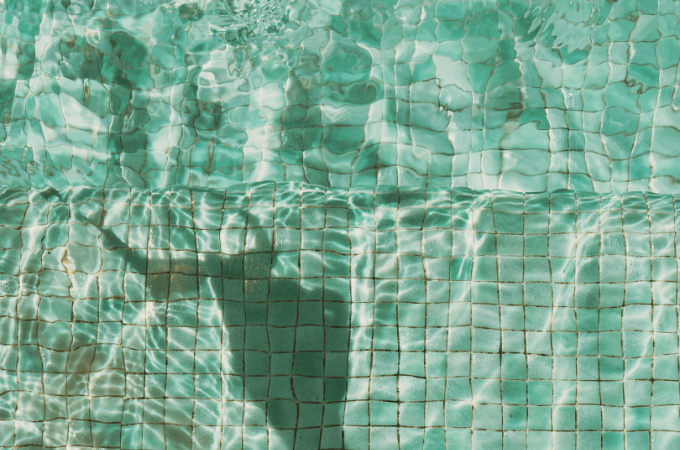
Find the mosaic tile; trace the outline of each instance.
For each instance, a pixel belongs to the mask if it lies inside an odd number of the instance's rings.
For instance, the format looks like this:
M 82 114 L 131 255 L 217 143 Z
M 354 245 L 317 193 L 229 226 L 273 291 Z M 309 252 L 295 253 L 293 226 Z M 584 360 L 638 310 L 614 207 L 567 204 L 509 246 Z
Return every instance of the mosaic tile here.
M 677 279 L 678 179 L 678 63 L 680 53 L 677 0 L 384 1 L 268 0 L 0 0 L 0 448 L 245 449 L 677 449 L 680 445 Z
M 0 384 L 0 438 L 2 447 L 195 448 L 255 449 L 276 448 L 541 448 L 673 448 L 680 437 L 678 408 L 677 199 L 671 195 L 555 192 L 536 194 L 444 188 L 329 188 L 297 183 L 258 183 L 222 189 L 186 188 L 150 191 L 124 188 L 4 189 L 0 190 Z
M 270 181 L 304 182 L 326 186 L 424 185 L 529 191 L 568 189 L 602 192 L 646 191 L 678 193 L 678 59 L 680 55 L 680 28 L 677 2 L 636 0 L 426 1 L 327 1 L 121 0 L 35 0 L 28 2 L 7 1 L 0 4 L 0 35 L 2 39 L 0 82 L 0 169 L 6 185 L 26 188 L 78 186 L 160 188 L 178 185 L 225 187 L 243 182 Z

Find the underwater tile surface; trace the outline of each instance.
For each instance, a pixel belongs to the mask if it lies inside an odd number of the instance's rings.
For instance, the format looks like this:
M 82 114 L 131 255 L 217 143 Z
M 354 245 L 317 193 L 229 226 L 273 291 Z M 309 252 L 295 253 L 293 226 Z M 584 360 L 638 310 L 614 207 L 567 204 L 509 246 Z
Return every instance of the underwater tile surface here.
M 328 188 L 296 183 L 259 183 L 222 189 L 182 188 L 155 191 L 81 188 L 0 191 L 0 400 L 0 447 L 34 447 L 288 449 L 408 449 L 583 448 L 674 449 L 680 441 L 678 358 L 677 256 L 678 198 L 655 194 L 584 194 L 565 191 L 533 194 L 440 188 Z
M 258 1 L 194 0 L 7 0 L 0 3 L 0 147 L 0 169 L 6 185 L 29 187 L 80 185 L 155 188 L 180 185 L 224 187 L 247 181 L 298 181 L 327 186 L 388 185 L 421 185 L 538 191 L 564 188 L 602 192 L 645 191 L 679 193 L 680 153 L 678 63 L 680 56 L 680 19 L 676 0 L 430 0 L 374 1 L 362 0 Z
M 676 0 L 382 0 L 0 0 L 0 448 L 229 449 L 421 449 L 680 449 L 680 407 L 677 239 L 680 185 L 679 6 Z

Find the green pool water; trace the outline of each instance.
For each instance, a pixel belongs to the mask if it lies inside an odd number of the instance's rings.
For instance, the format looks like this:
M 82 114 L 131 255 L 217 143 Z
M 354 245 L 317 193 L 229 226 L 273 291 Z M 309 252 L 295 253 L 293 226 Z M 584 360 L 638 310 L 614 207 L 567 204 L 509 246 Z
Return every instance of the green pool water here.
M 124 0 L 8 0 L 0 4 L 1 65 L 0 78 L 0 165 L 7 186 L 62 188 L 68 186 L 159 188 L 180 185 L 223 188 L 240 182 L 287 181 L 338 187 L 383 185 L 460 187 L 538 191 L 564 188 L 601 192 L 648 191 L 678 193 L 679 153 L 677 67 L 680 56 L 680 27 L 676 0 L 474 1 L 326 1 Z
M 0 448 L 463 450 L 510 449 L 675 449 L 680 447 L 680 384 L 678 354 L 678 251 L 680 156 L 678 77 L 680 26 L 677 1 L 426 1 L 0 0 Z

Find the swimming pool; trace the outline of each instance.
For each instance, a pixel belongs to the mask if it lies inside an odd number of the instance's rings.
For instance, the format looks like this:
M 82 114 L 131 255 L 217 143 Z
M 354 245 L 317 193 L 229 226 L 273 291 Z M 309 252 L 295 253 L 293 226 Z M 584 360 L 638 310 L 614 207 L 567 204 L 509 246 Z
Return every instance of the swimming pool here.
M 243 3 L 167 1 L 44 1 L 7 3 L 2 7 L 3 69 L 0 78 L 2 165 L 7 185 L 20 187 L 71 186 L 158 188 L 180 185 L 223 188 L 240 182 L 289 181 L 339 187 L 385 185 L 462 187 L 527 191 L 544 191 L 565 188 L 601 192 L 647 191 L 677 193 L 677 63 L 680 52 L 677 2 L 632 1 L 446 2 L 267 2 Z
M 41 0 L 0 2 L 0 341 L 0 447 L 167 449 L 326 449 L 676 448 L 680 441 L 677 285 L 678 78 L 680 22 L 675 1 L 374 1 L 242 2 L 210 1 Z

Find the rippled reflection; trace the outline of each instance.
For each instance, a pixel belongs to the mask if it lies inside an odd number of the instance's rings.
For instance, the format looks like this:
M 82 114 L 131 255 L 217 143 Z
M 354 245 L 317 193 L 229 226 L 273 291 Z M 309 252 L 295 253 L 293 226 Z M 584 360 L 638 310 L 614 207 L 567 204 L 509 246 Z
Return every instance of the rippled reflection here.
M 0 77 L 0 146 L 0 169 L 9 185 L 31 187 L 79 185 L 154 188 L 180 185 L 225 187 L 246 181 L 300 181 L 326 186 L 422 185 L 539 191 L 565 188 L 600 192 L 651 191 L 666 193 L 677 192 L 677 16 L 675 2 L 636 6 L 627 1 L 447 2 L 402 3 L 354 1 L 332 2 L 202 0 L 58 2 L 44 0 L 5 5 L 0 32 L 5 40 Z

